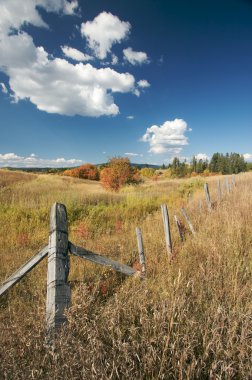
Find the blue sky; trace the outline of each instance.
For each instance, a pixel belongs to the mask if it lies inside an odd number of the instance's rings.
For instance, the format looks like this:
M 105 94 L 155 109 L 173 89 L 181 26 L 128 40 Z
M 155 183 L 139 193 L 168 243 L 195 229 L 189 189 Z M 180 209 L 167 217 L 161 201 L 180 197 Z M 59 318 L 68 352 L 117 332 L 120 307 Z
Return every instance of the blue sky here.
M 113 156 L 128 156 L 133 162 L 158 164 L 167 163 L 175 156 L 183 158 L 211 156 L 216 151 L 224 153 L 234 151 L 243 154 L 248 161 L 252 161 L 252 0 L 201 0 L 147 0 L 143 2 L 130 0 L 94 0 L 90 1 L 44 0 L 0 0 L 0 133 L 0 166 L 75 166 L 84 162 L 101 163 Z

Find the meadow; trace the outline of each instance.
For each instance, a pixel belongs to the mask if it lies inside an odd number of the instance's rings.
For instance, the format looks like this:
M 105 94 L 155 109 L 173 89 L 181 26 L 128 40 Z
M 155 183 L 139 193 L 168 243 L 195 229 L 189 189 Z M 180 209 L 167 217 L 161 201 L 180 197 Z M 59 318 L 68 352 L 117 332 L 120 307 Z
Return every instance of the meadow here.
M 217 177 L 207 178 L 214 206 L 213 212 L 208 212 L 203 193 L 204 179 L 170 179 L 154 182 L 150 180 L 138 186 L 127 186 L 118 193 L 106 193 L 97 182 L 46 174 L 40 175 L 0 170 L 0 282 L 47 243 L 48 238 L 50 206 L 56 201 L 67 205 L 70 240 L 76 244 L 126 264 L 137 265 L 138 258 L 135 227 L 139 226 L 142 230 L 147 266 L 147 278 L 142 281 L 138 278 L 127 278 L 120 274 L 72 256 L 69 280 L 72 287 L 72 306 L 67 312 L 68 322 L 59 335 L 53 351 L 45 345 L 45 309 L 47 264 L 45 260 L 0 300 L 1 341 L 0 346 L 0 374 L 3 379 L 206 379 L 249 379 L 252 374 L 252 303 L 251 299 L 252 279 L 252 196 L 251 191 L 252 173 L 236 175 L 236 186 L 229 195 L 223 186 L 223 198 L 221 204 L 217 202 Z M 165 202 L 169 210 L 175 258 L 171 261 L 166 252 L 160 207 Z M 193 237 L 185 225 L 185 242 L 181 243 L 173 219 L 175 213 L 183 221 L 180 209 L 184 205 L 197 233 Z M 199 200 L 204 206 L 199 210 Z

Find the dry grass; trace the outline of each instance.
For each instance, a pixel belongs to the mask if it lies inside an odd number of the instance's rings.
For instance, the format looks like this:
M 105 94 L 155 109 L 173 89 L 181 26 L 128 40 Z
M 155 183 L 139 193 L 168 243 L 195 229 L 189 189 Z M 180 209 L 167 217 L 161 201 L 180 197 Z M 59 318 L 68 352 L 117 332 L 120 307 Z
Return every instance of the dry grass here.
M 172 181 L 128 189 L 117 195 L 109 195 L 87 183 L 73 182 L 54 176 L 39 176 L 21 187 L 11 184 L 8 188 L 9 196 L 4 192 L 0 194 L 2 198 L 0 215 L 1 243 L 1 277 L 3 278 L 46 242 L 48 233 L 48 209 L 53 201 L 61 201 L 68 206 L 70 221 L 70 238 L 76 243 L 122 261 L 132 263 L 137 257 L 135 226 L 139 225 L 142 230 L 148 268 L 147 281 L 125 278 L 118 274 L 73 257 L 71 258 L 72 306 L 68 311 L 69 323 L 58 338 L 55 351 L 48 350 L 44 343 L 44 322 L 46 287 L 46 263 L 42 263 L 6 296 L 1 302 L 1 347 L 0 370 L 3 379 L 206 379 L 248 379 L 251 371 L 252 317 L 251 289 L 252 283 L 252 215 L 251 174 L 238 176 L 236 189 L 228 196 L 224 195 L 221 205 L 217 205 L 216 178 L 209 180 L 210 191 L 216 208 L 209 214 L 205 205 L 199 213 L 199 200 L 204 198 L 201 183 L 186 181 Z M 198 233 L 193 238 L 187 230 L 185 244 L 180 243 L 175 227 L 172 222 L 172 233 L 176 258 L 170 263 L 165 248 L 160 210 L 160 202 L 166 202 L 169 206 L 171 223 L 175 212 L 182 220 L 179 210 L 180 206 L 185 206 Z M 188 198 L 189 191 L 193 196 Z

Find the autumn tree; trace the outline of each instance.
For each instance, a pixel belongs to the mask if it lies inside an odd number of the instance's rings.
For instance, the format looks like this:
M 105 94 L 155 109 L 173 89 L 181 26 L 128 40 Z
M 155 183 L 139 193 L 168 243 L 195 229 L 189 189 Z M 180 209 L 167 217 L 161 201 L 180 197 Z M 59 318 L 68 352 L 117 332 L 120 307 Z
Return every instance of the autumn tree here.
M 140 177 L 139 173 L 137 169 L 132 167 L 128 158 L 120 157 L 115 157 L 110 159 L 106 167 L 101 170 L 100 176 L 100 180 L 103 187 L 108 190 L 117 191 L 126 184 L 134 183 L 138 183 L 140 181 Z

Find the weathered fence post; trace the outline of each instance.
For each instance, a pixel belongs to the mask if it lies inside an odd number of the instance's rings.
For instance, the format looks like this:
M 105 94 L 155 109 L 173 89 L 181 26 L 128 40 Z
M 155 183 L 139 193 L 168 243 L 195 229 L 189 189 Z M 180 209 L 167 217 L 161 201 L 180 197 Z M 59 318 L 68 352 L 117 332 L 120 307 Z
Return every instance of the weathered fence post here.
M 195 231 L 192 224 L 186 211 L 184 208 L 181 208 L 181 211 L 191 231 L 193 235 L 195 235 Z
M 174 215 L 175 224 L 176 224 L 180 238 L 181 242 L 183 242 L 184 241 L 184 237 L 180 222 L 176 215 Z
M 227 194 L 231 193 L 230 192 L 229 183 L 228 177 L 226 177 L 225 180 Z
M 211 211 L 212 207 L 210 196 L 209 190 L 208 183 L 205 183 L 204 186 L 206 200 L 207 202 L 208 210 Z
M 67 280 L 70 266 L 68 252 L 68 233 L 67 214 L 65 206 L 62 204 L 56 203 L 51 207 L 50 222 L 50 232 L 48 250 L 48 264 L 47 287 L 47 293 L 46 316 L 47 324 L 48 342 L 52 342 L 54 338 L 56 330 L 67 320 L 64 314 L 65 310 L 70 304 L 70 286 Z
M 144 250 L 142 236 L 141 230 L 138 226 L 136 229 L 137 242 L 138 246 L 139 259 L 141 267 L 141 274 L 144 278 L 146 274 L 146 266 Z
M 220 204 L 222 197 L 221 186 L 220 179 L 218 179 L 217 187 L 218 197 L 218 201 Z
M 163 221 L 165 237 L 167 252 L 169 256 L 172 256 L 172 243 L 170 229 L 169 217 L 167 208 L 166 204 L 162 204 L 161 207 Z

